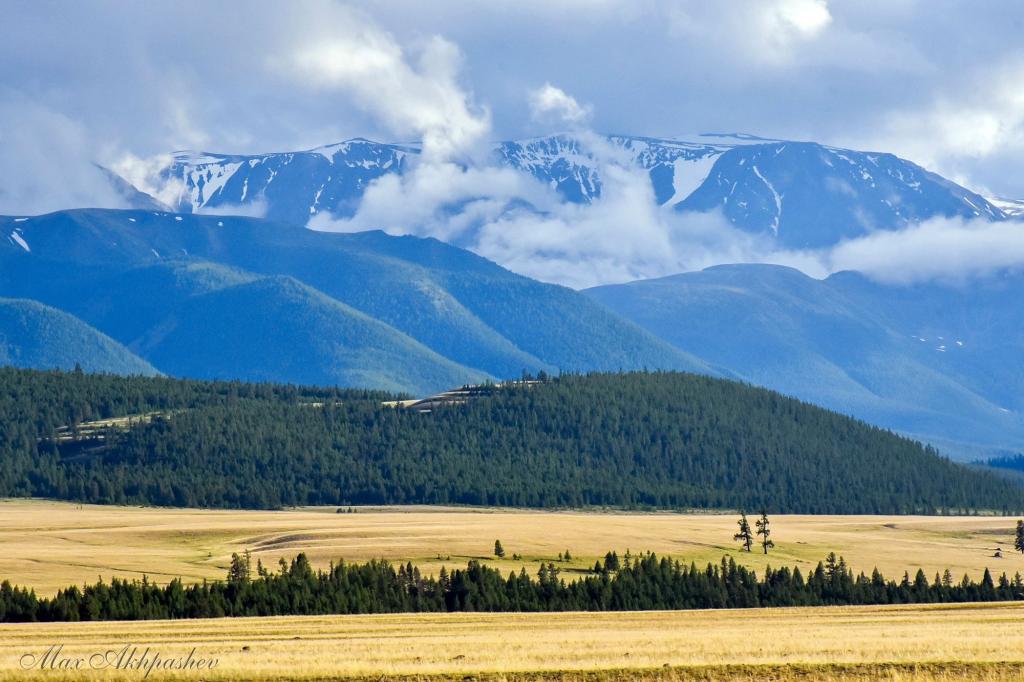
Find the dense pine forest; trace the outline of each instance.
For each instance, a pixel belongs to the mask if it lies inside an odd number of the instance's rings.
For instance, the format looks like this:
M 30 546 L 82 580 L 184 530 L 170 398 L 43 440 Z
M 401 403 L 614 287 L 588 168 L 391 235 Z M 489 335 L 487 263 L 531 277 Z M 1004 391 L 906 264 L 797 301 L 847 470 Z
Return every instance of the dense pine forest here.
M 226 580 L 186 586 L 177 578 L 164 587 L 147 582 L 118 580 L 62 590 L 53 598 L 39 598 L 31 591 L 0 583 L 0 622 L 210 618 L 215 617 L 465 611 L 515 612 L 530 611 L 590 611 L 745 608 L 755 607 L 970 602 L 1024 599 L 1024 580 L 1018 572 L 1011 580 L 1004 573 L 996 584 L 987 569 L 979 583 L 966 576 L 956 582 L 948 570 L 931 580 L 920 570 L 896 583 L 878 573 L 854 575 L 841 558 L 832 554 L 805 578 L 798 568 L 767 569 L 760 580 L 753 571 L 724 558 L 720 566 L 709 564 L 705 569 L 649 554 L 631 558 L 610 554 L 587 575 L 567 582 L 554 564 L 542 564 L 535 579 L 522 570 L 508 575 L 472 560 L 466 567 L 426 578 L 412 563 L 394 568 L 388 561 L 332 565 L 328 571 L 314 571 L 303 554 L 273 572 L 235 555 Z
M 993 475 L 954 464 L 917 443 L 848 418 L 766 390 L 706 377 L 679 373 L 565 375 L 535 384 L 494 388 L 484 397 L 427 412 L 383 406 L 392 396 L 368 391 L 0 369 L 0 496 L 36 496 L 100 503 L 246 508 L 321 505 L 429 503 L 544 507 L 741 508 L 807 513 L 936 513 L 979 510 L 1014 511 L 1024 509 L 1024 489 Z M 99 421 L 133 414 L 131 424 Z

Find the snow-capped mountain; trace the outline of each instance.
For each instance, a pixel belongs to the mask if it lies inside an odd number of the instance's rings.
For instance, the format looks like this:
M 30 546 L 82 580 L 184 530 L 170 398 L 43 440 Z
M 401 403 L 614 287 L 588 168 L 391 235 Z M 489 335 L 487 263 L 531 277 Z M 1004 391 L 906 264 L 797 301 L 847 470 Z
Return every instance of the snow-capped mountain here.
M 892 154 L 853 151 L 805 142 L 768 142 L 732 148 L 719 156 L 705 181 L 691 194 L 675 206 L 677 210 L 704 211 L 720 208 L 733 225 L 750 232 L 770 234 L 788 248 L 822 248 L 872 231 L 896 229 L 937 216 L 1005 220 L 1007 214 L 977 194 Z
M 596 143 L 566 134 L 495 144 L 495 162 L 524 171 L 558 191 L 568 202 L 594 202 L 602 194 L 602 160 L 628 161 L 649 174 L 656 201 L 680 211 L 720 211 L 737 228 L 774 239 L 786 248 L 819 248 L 875 230 L 899 229 L 910 223 L 938 216 L 1001 220 L 1024 215 L 1024 202 L 989 200 L 911 162 L 889 154 L 842 149 L 810 142 L 794 142 L 731 134 L 701 134 L 687 140 L 611 135 Z M 178 181 L 181 188 L 175 210 L 186 213 L 258 204 L 268 218 L 303 224 L 319 212 L 351 217 L 368 185 L 385 174 L 406 172 L 420 151 L 418 145 L 379 143 L 359 138 L 306 151 L 247 156 L 180 152 L 162 173 L 163 179 Z
M 615 135 L 607 137 L 608 150 L 592 150 L 579 140 L 567 134 L 519 141 L 505 142 L 497 146 L 496 153 L 501 162 L 530 174 L 558 190 L 567 200 L 579 203 L 592 201 L 600 197 L 602 185 L 596 155 L 603 154 L 626 158 L 636 166 L 647 171 L 650 175 L 655 196 L 659 204 L 673 204 L 685 198 L 703 182 L 717 158 L 736 144 L 718 144 Z
M 173 163 L 161 172 L 163 179 L 179 181 L 181 189 L 174 210 L 185 213 L 200 212 L 205 209 L 263 204 L 268 218 L 303 224 L 313 215 L 322 212 L 351 216 L 368 184 L 386 174 L 403 172 L 407 155 L 420 153 L 416 146 L 385 144 L 358 138 L 305 151 L 246 156 L 188 152 L 175 152 Z

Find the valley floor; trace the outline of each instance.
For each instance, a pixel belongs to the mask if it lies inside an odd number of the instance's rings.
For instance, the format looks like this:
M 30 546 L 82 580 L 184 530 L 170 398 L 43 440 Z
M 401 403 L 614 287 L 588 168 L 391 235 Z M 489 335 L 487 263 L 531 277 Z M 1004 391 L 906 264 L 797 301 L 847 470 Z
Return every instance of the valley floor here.
M 556 561 L 559 554 L 569 549 L 573 560 L 559 564 L 564 578 L 571 579 L 573 570 L 585 571 L 608 550 L 651 551 L 702 566 L 728 555 L 761 571 L 766 564 L 811 568 L 830 551 L 843 555 L 854 570 L 869 573 L 875 567 L 894 580 L 922 566 L 930 579 L 948 567 L 957 581 L 966 573 L 977 579 L 987 566 L 994 574 L 1024 572 L 1024 556 L 1012 552 L 1015 519 L 1002 517 L 823 516 L 772 515 L 774 549 L 770 555 L 736 551 L 736 514 L 573 512 L 414 507 L 359 508 L 356 513 L 336 513 L 335 507 L 276 511 L 229 511 L 96 506 L 37 500 L 0 500 L 0 577 L 48 595 L 65 586 L 115 577 L 148 578 L 161 583 L 178 576 L 193 582 L 224 577 L 232 552 L 249 551 L 269 568 L 276 569 L 277 561 L 305 551 L 315 566 L 326 567 L 331 560 L 363 561 L 374 558 L 413 562 L 428 574 L 438 572 L 442 566 L 463 567 L 470 558 L 485 560 L 505 570 L 525 569 L 535 575 L 541 561 Z M 491 554 L 496 539 L 501 539 L 507 558 L 497 561 Z M 1003 549 L 1003 558 L 992 557 L 997 546 Z
M 583 679 L 736 680 L 1019 680 L 1024 674 L 1024 603 L 986 605 L 851 607 L 717 611 L 532 614 L 470 614 L 249 618 L 213 620 L 0 625 L 0 677 L 23 679 L 143 679 L 142 671 L 88 671 L 87 675 L 19 668 L 24 655 L 40 656 L 51 644 L 63 643 L 63 658 L 84 658 L 129 644 L 177 658 L 195 647 L 197 656 L 218 659 L 213 671 L 149 674 L 148 680 L 306 680 L 342 677 L 384 679 L 403 677 L 418 679 L 477 678 L 499 680 Z

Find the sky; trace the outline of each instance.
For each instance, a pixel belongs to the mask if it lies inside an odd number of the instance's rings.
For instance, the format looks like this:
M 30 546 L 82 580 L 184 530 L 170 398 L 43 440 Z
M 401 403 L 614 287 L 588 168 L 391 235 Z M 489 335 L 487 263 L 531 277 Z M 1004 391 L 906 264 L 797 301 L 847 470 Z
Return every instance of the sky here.
M 672 137 L 701 132 L 739 132 L 898 153 L 986 195 L 1024 199 L 1024 87 L 1024 4 L 1016 0 L 976 3 L 935 0 L 735 0 L 729 2 L 621 0 L 528 0 L 477 2 L 379 0 L 363 3 L 302 0 L 240 3 L 212 0 L 63 2 L 4 0 L 0 3 L 0 213 L 34 213 L 76 206 L 116 206 L 120 201 L 94 163 L 142 178 L 169 151 L 184 149 L 244 153 L 304 149 L 357 136 L 394 141 L 422 140 L 437 173 L 479 157 L 486 142 L 568 130 Z M 449 178 L 470 188 L 494 182 L 509 194 L 534 191 L 489 168 L 487 174 Z M 660 268 L 634 267 L 579 276 L 578 283 L 658 273 Z M 600 238 L 606 222 L 587 216 L 555 216 L 573 228 L 590 224 L 580 235 Z M 488 247 L 508 263 L 528 257 L 492 240 Z M 520 267 L 537 277 L 560 266 L 549 262 L 542 268 Z M 398 186 L 404 197 L 417 187 Z

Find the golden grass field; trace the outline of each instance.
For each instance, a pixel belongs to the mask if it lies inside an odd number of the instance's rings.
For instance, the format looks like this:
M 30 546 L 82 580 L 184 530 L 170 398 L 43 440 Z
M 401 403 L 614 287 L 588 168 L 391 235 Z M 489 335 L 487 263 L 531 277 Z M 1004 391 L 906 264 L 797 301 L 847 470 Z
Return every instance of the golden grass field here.
M 109 679 L 268 680 L 405 677 L 413 679 L 476 678 L 496 680 L 835 680 L 1024 680 L 1024 604 L 997 604 L 629 613 L 489 614 L 307 617 L 181 621 L 0 625 L 0 679 Z M 768 558 L 735 550 L 735 515 L 416 508 L 361 508 L 354 515 L 321 508 L 280 511 L 225 511 L 86 506 L 39 500 L 0 500 L 0 576 L 48 595 L 68 584 L 147 574 L 153 580 L 223 578 L 231 553 L 249 550 L 267 565 L 305 551 L 318 566 L 340 558 L 355 562 L 377 557 L 417 563 L 429 573 L 479 557 L 513 571 L 525 564 L 530 572 L 568 548 L 573 564 L 561 567 L 584 570 L 608 549 L 649 551 L 703 564 L 728 554 L 757 568 L 770 563 L 811 567 L 830 550 L 843 554 L 857 571 L 877 567 L 892 577 L 921 566 L 931 575 L 948 567 L 956 574 L 1024 570 L 1024 557 L 1011 551 L 1015 519 L 991 517 L 772 516 L 775 548 Z M 199 656 L 218 658 L 215 670 L 174 674 L 85 670 L 72 673 L 20 669 L 23 654 L 39 655 L 58 642 L 65 657 L 84 657 L 129 644 L 152 647 L 163 656 L 181 656 L 194 645 Z M 490 555 L 495 538 L 524 559 L 495 561 Z M 1002 560 L 991 557 L 997 545 L 1005 550 Z
M 50 644 L 62 642 L 64 658 L 83 658 L 128 644 L 151 647 L 165 657 L 182 656 L 194 646 L 197 656 L 218 659 L 213 671 L 151 674 L 148 679 L 229 680 L 305 680 L 343 677 L 383 679 L 392 678 L 576 679 L 755 680 L 1020 680 L 1024 672 L 1024 604 L 809 608 L 719 611 L 538 614 L 482 614 L 351 616 L 58 624 L 0 625 L 0 677 L 7 679 L 143 679 L 141 671 L 62 673 L 20 669 L 22 655 L 41 655 Z
M 114 577 L 140 577 L 145 573 L 159 583 L 180 575 L 186 581 L 224 577 L 231 553 L 248 549 L 267 566 L 276 567 L 277 559 L 306 551 L 315 565 L 325 566 L 332 560 L 364 561 L 374 557 L 413 562 L 432 574 L 443 564 L 462 567 L 471 558 L 487 559 L 504 569 L 536 572 L 539 561 L 551 561 L 568 548 L 574 561 L 562 565 L 564 577 L 571 577 L 571 568 L 587 569 L 608 550 L 652 551 L 702 565 L 719 561 L 726 554 L 757 568 L 770 564 L 812 567 L 831 550 L 843 555 L 852 567 L 869 573 L 876 566 L 891 578 L 924 567 L 929 577 L 948 567 L 958 579 L 966 572 L 976 579 L 987 566 L 995 573 L 1024 571 L 1024 557 L 1011 550 L 1015 519 L 998 517 L 821 516 L 772 516 L 773 539 L 777 545 L 770 555 L 740 552 L 733 540 L 736 516 L 711 514 L 556 512 L 421 508 L 362 508 L 355 514 L 336 514 L 334 508 L 264 511 L 187 510 L 80 505 L 38 500 L 0 500 L 0 577 L 50 595 L 60 587 Z M 502 562 L 490 557 L 495 539 L 501 539 L 507 555 Z M 1004 550 L 1002 560 L 991 556 L 998 545 Z M 522 555 L 523 561 L 510 560 L 513 553 Z

